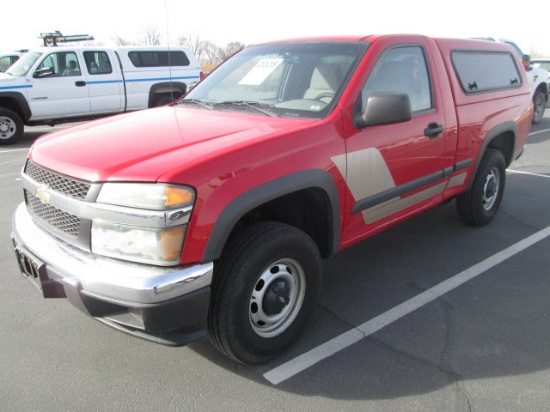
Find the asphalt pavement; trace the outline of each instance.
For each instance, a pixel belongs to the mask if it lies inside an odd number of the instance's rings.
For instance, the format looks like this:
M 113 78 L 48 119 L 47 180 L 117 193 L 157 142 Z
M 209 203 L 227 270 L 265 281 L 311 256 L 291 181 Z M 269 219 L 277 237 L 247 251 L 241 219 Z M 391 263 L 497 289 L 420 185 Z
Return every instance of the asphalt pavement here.
M 2 198 L 0 205 L 0 410 L 5 411 L 410 411 L 550 411 L 550 229 L 550 114 L 548 110 L 541 124 L 533 126 L 524 155 L 509 168 L 503 202 L 495 220 L 485 228 L 468 228 L 459 221 L 453 201 L 409 220 L 344 251 L 325 263 L 323 292 L 316 314 L 301 340 L 287 354 L 268 364 L 254 367 L 237 364 L 223 357 L 205 340 L 181 348 L 164 347 L 119 333 L 80 313 L 64 299 L 46 300 L 19 274 L 9 236 L 13 211 L 22 198 L 19 173 L 31 143 L 51 128 L 30 128 L 18 145 L 0 147 L 0 183 Z

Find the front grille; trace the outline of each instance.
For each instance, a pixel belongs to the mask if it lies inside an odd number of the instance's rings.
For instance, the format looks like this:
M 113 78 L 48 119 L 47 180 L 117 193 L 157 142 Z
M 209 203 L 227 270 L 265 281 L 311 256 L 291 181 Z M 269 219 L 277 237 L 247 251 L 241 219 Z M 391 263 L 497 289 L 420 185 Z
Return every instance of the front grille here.
M 34 180 L 39 183 L 47 185 L 50 189 L 70 197 L 83 200 L 85 199 L 91 187 L 90 183 L 67 177 L 53 172 L 43 168 L 30 161 L 28 161 L 25 167 L 25 173 Z
M 85 249 L 89 249 L 90 239 L 90 233 L 91 221 L 82 219 L 68 212 L 41 200 L 33 191 L 24 190 L 24 196 L 28 211 L 39 225 L 54 235 L 74 245 Z M 24 173 L 34 181 L 34 185 L 45 186 L 45 190 L 63 195 L 79 201 L 86 201 L 92 187 L 91 183 L 68 177 L 43 168 L 29 160 L 25 166 Z
M 39 198 L 25 191 L 25 200 L 28 208 L 33 215 L 44 225 L 44 224 L 59 234 L 61 234 L 75 238 L 79 237 L 80 222 L 80 218 L 49 205 L 42 203 Z

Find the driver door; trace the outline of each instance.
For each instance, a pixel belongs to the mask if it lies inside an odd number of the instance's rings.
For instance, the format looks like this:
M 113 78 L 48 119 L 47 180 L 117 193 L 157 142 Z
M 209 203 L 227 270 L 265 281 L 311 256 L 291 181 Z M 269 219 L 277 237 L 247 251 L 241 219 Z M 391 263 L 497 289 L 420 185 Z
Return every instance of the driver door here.
M 347 139 L 348 152 L 345 159 L 337 159 L 337 165 L 344 175 L 353 198 L 351 210 L 343 237 L 344 241 L 358 238 L 393 223 L 429 206 L 441 197 L 446 183 L 444 171 L 452 166 L 453 159 L 445 156 L 446 132 L 443 108 L 434 97 L 436 90 L 422 45 L 415 44 L 389 47 L 379 57 L 362 89 L 362 107 L 373 93 L 401 93 L 409 96 L 413 118 L 404 123 L 384 124 L 354 130 Z
M 86 82 L 80 61 L 77 54 L 73 51 L 55 51 L 46 55 L 33 73 L 29 74 L 27 81 L 31 86 L 28 90 L 29 101 L 32 113 L 32 120 L 60 118 L 86 115 L 90 114 L 90 104 Z

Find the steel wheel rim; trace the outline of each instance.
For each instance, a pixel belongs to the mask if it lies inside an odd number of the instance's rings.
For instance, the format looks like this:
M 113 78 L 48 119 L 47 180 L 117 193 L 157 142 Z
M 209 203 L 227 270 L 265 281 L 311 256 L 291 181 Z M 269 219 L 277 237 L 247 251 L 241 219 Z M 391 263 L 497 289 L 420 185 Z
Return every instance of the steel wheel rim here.
M 492 209 L 496 202 L 499 194 L 500 174 L 497 168 L 492 168 L 487 175 L 483 189 L 483 193 L 482 200 L 484 210 L 489 211 Z
M 14 136 L 17 130 L 16 124 L 13 121 L 13 120 L 7 117 L 0 117 L 0 139 L 9 139 Z
M 306 283 L 304 270 L 298 262 L 292 259 L 282 259 L 270 265 L 261 275 L 253 288 L 249 304 L 249 318 L 251 327 L 256 334 L 265 338 L 270 338 L 280 335 L 294 322 L 299 313 L 304 301 Z

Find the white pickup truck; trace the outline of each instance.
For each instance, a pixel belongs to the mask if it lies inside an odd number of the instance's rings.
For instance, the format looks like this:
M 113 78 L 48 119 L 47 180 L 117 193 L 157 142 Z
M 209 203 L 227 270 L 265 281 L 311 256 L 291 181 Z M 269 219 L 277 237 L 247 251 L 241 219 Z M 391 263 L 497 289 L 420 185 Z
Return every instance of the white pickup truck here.
M 527 73 L 527 77 L 529 82 L 533 104 L 533 112 L 532 123 L 535 124 L 539 123 L 543 118 L 550 91 L 550 84 L 548 80 L 550 73 L 542 67 L 531 65 L 530 55 L 524 54 L 520 47 L 514 42 L 510 40 L 497 38 L 482 38 L 485 40 L 495 41 L 507 44 L 513 47 L 522 62 Z
M 149 108 L 167 104 L 182 96 L 203 77 L 199 62 L 190 49 L 184 47 L 138 46 L 117 48 L 89 47 L 46 47 L 30 50 L 4 73 L 0 73 L 0 144 L 10 144 L 16 142 L 23 134 L 24 126 L 47 124 L 52 125 L 60 123 L 78 121 L 119 113 Z

